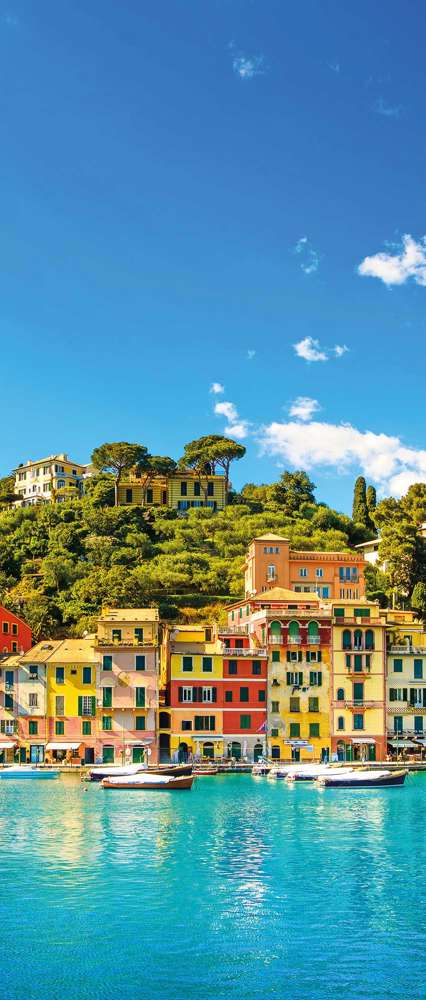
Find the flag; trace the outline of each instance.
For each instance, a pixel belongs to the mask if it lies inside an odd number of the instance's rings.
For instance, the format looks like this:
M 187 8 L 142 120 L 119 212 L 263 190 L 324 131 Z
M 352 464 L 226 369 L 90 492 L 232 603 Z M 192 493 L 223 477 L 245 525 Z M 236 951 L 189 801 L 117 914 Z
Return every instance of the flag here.
M 264 721 L 259 728 L 258 727 L 257 733 L 266 732 L 266 721 Z

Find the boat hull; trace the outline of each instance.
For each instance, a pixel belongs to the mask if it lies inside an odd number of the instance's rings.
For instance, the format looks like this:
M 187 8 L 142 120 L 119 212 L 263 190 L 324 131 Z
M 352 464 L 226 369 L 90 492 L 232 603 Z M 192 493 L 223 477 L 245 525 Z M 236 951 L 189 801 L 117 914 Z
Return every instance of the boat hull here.
M 321 786 L 329 788 L 367 788 L 396 787 L 404 784 L 407 772 L 403 771 L 391 772 L 386 776 L 361 777 L 355 779 L 349 775 L 339 780 L 330 777 L 321 779 Z
M 193 774 L 181 776 L 170 776 L 170 781 L 166 783 L 154 781 L 147 783 L 130 779 L 126 780 L 114 781 L 105 777 L 102 782 L 102 787 L 107 789 L 122 790 L 153 791 L 191 790 L 194 779 Z
M 144 773 L 164 775 L 177 775 L 186 776 L 192 774 L 192 765 L 187 765 L 160 765 L 147 768 L 142 765 L 138 768 L 130 766 L 128 768 L 117 765 L 116 770 L 111 766 L 106 765 L 104 769 L 100 766 L 95 768 L 88 773 L 91 781 L 99 782 L 114 775 L 130 776 L 136 773 Z
M 38 771 L 24 770 L 20 771 L 11 769 L 6 769 L 3 771 L 0 770 L 0 780 L 20 780 L 24 779 L 41 780 L 52 780 L 58 778 L 60 773 L 59 771 Z

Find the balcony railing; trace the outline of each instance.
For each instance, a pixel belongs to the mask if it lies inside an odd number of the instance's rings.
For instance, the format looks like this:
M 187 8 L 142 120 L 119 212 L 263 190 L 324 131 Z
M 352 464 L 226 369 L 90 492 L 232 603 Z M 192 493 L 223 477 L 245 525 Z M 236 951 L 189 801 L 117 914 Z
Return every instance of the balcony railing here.
M 293 635 L 289 635 L 288 638 L 288 644 L 291 645 L 297 645 L 301 643 L 301 637 L 299 636 Z
M 414 705 L 407 702 L 387 702 L 387 714 L 392 716 L 397 715 L 415 714 L 426 715 L 426 706 L 420 705 Z
M 309 645 L 321 644 L 320 643 L 320 637 L 319 635 L 313 636 L 315 635 L 308 635 L 307 641 Z
M 251 647 L 247 648 L 236 647 L 232 648 L 224 646 L 222 650 L 223 655 L 227 658 L 250 657 L 254 658 L 259 657 L 267 657 L 268 653 L 267 649 L 262 647 Z
M 134 647 L 153 647 L 157 645 L 157 640 L 153 638 L 140 640 L 141 639 L 132 638 L 119 640 L 110 638 L 98 638 L 96 645 L 103 647 L 125 648 Z
M 334 704 L 336 708 L 340 705 L 350 709 L 371 708 L 382 707 L 384 703 L 378 700 L 368 701 L 364 699 L 356 699 L 352 700 L 346 700 L 343 702 L 335 702 Z
M 225 627 L 220 627 L 218 631 L 220 636 L 225 635 L 247 635 L 248 633 L 244 626 L 229 626 Z
M 409 645 L 406 644 L 402 645 L 393 645 L 389 646 L 387 650 L 388 654 L 405 655 L 421 655 L 426 656 L 426 648 Z

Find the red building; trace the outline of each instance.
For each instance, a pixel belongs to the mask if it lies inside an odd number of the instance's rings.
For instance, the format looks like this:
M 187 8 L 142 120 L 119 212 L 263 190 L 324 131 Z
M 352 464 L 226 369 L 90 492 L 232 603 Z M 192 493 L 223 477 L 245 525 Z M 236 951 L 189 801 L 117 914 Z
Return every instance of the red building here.
M 29 651 L 32 645 L 32 633 L 30 628 L 24 621 L 2 606 L 0 606 L 0 654 L 4 655 Z
M 238 627 L 225 629 L 219 634 L 223 644 L 223 682 L 222 686 L 223 710 L 223 734 L 224 756 L 242 758 L 255 761 L 266 753 L 267 695 L 267 650 L 252 645 L 252 639 L 246 634 L 240 634 Z

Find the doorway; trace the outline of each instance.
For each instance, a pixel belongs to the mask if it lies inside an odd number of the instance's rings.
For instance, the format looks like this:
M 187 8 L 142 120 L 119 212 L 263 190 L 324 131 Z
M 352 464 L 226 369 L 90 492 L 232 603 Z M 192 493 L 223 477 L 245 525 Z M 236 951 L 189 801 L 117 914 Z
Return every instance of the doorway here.
M 44 763 L 44 745 L 30 745 L 30 762 L 33 764 L 37 764 Z
M 255 763 L 261 758 L 263 757 L 263 748 L 262 744 L 258 743 L 254 746 L 253 755 L 253 759 Z
M 187 763 L 188 759 L 188 747 L 186 743 L 180 743 L 178 749 L 178 759 L 179 763 Z
M 95 760 L 95 757 L 94 748 L 88 747 L 85 748 L 84 760 L 85 764 L 94 764 Z
M 141 746 L 133 746 L 132 760 L 134 764 L 140 764 L 144 763 L 144 748 Z

